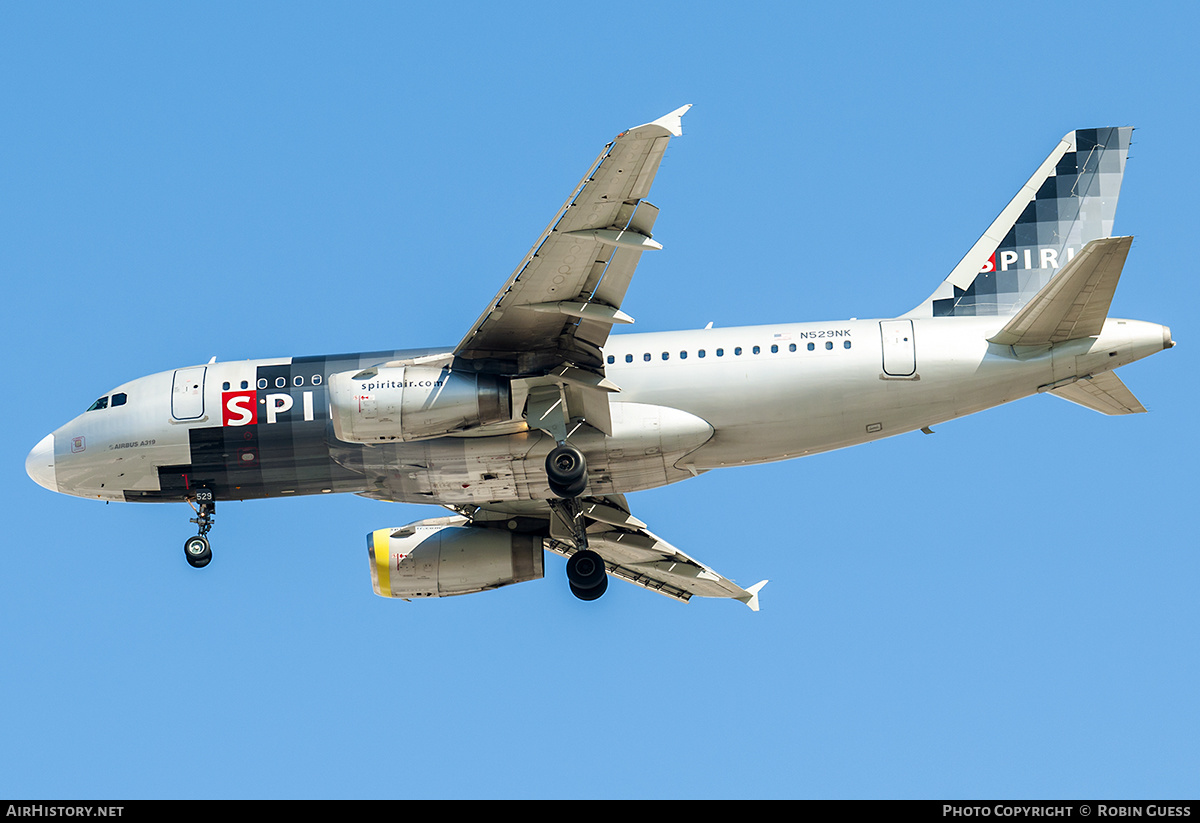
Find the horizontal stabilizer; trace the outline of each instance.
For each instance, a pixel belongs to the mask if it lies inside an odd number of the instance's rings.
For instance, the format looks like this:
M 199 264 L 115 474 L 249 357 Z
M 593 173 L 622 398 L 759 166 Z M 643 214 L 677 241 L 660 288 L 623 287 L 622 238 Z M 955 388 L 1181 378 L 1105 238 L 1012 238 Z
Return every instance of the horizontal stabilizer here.
M 1051 390 L 1051 394 L 1106 415 L 1120 415 L 1146 412 L 1146 410 L 1132 393 L 1114 373 L 1110 371 L 1086 377 L 1068 385 Z
M 1092 240 L 1005 325 L 1003 329 L 989 340 L 994 343 L 1011 346 L 1044 346 L 1100 334 L 1133 237 L 1116 237 Z

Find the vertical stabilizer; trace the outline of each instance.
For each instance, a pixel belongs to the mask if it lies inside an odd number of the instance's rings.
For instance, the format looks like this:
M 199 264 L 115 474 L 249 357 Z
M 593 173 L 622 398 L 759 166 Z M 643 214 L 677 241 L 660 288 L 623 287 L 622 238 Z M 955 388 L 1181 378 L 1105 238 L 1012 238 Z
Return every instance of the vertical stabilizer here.
M 1080 129 L 1067 134 L 936 291 L 906 316 L 1000 316 L 1013 314 L 1027 302 L 1091 240 L 1111 237 L 1117 202 L 1133 128 Z

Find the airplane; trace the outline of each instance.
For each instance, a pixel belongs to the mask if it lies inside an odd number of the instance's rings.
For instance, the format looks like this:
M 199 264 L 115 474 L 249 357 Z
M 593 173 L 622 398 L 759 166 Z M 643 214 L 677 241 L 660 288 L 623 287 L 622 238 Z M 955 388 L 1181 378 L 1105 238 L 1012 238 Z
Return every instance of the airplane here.
M 684 602 L 695 596 L 732 599 L 757 610 L 764 581 L 744 588 L 655 535 L 631 511 L 626 494 L 681 481 L 715 469 L 792 459 L 915 431 L 1042 392 L 1111 416 L 1146 411 L 1113 370 L 1174 345 L 1168 326 L 1107 316 L 1132 239 L 1111 234 L 1132 128 L 1076 129 L 1065 136 L 927 300 L 897 317 L 611 335 L 634 320 L 622 309 L 626 291 L 642 254 L 663 248 L 651 235 L 659 209 L 646 199 L 670 139 L 681 136 L 686 105 L 652 122 L 626 130 L 607 145 L 477 321 L 454 347 L 219 362 L 185 366 L 120 384 L 34 446 L 25 463 L 30 478 L 51 491 L 106 501 L 189 503 L 198 533 L 184 541 L 185 559 L 196 568 L 209 565 L 216 502 L 348 492 L 377 500 L 440 505 L 453 513 L 366 535 L 373 589 L 380 596 L 405 599 L 462 595 L 544 577 L 544 552 L 564 555 L 569 588 L 582 601 L 600 598 L 613 576 Z

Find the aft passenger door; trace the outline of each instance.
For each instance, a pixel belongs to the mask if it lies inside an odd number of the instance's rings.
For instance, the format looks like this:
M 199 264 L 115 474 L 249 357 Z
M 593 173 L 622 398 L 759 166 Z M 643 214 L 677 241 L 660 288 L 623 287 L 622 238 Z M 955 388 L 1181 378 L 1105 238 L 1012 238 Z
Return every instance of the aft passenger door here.
M 882 341 L 882 356 L 884 373 L 891 376 L 906 377 L 914 375 L 916 371 L 913 325 L 911 320 L 880 321 Z
M 171 406 L 173 420 L 195 420 L 204 416 L 204 386 L 206 366 L 176 370 L 173 381 Z

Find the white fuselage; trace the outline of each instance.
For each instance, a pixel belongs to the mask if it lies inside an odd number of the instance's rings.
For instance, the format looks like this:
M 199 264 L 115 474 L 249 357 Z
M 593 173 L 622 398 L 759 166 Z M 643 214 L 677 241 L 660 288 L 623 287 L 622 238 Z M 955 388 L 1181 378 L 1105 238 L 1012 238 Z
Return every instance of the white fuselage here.
M 1004 318 L 927 318 L 912 320 L 912 356 L 916 366 L 905 376 L 902 365 L 886 365 L 881 324 L 897 321 L 857 320 L 827 323 L 747 327 L 613 337 L 607 352 L 616 359 L 607 372 L 622 389 L 619 399 L 683 409 L 708 421 L 716 431 L 711 440 L 687 458 L 696 469 L 767 462 L 832 450 L 910 431 L 1016 400 L 1072 378 L 1118 367 L 1163 349 L 1166 331 L 1159 324 L 1109 319 L 1101 336 L 1014 355 L 1009 349 L 986 341 L 1004 323 Z
M 1101 335 L 1037 349 L 1016 350 L 988 342 L 1005 319 L 958 317 L 786 324 L 611 336 L 605 351 L 607 377 L 621 390 L 611 395 L 612 435 L 581 425 L 570 438 L 588 457 L 591 494 L 623 493 L 671 483 L 714 468 L 777 461 L 854 445 L 937 424 L 1132 362 L 1170 346 L 1169 331 L 1154 323 L 1108 319 Z M 27 463 L 32 477 L 55 491 L 108 500 L 185 500 L 195 476 L 189 468 L 209 459 L 228 466 L 225 499 L 349 491 L 393 500 L 458 504 L 544 499 L 548 495 L 542 462 L 554 442 L 543 432 L 526 428 L 516 408 L 514 423 L 453 436 L 382 446 L 330 442 L 325 373 L 297 365 L 308 358 L 213 363 L 141 378 L 114 389 L 128 398 L 121 405 L 83 413 L 38 445 Z M 177 384 L 186 373 L 202 377 L 193 399 L 180 399 Z M 227 408 L 244 409 L 257 403 L 256 426 L 243 428 Z M 200 429 L 219 455 L 199 455 Z M 272 368 L 292 370 L 268 384 L 260 375 Z M 227 404 L 243 388 L 251 397 L 240 406 Z M 283 446 L 267 437 L 290 426 Z M 184 402 L 197 403 L 192 411 L 180 413 Z

